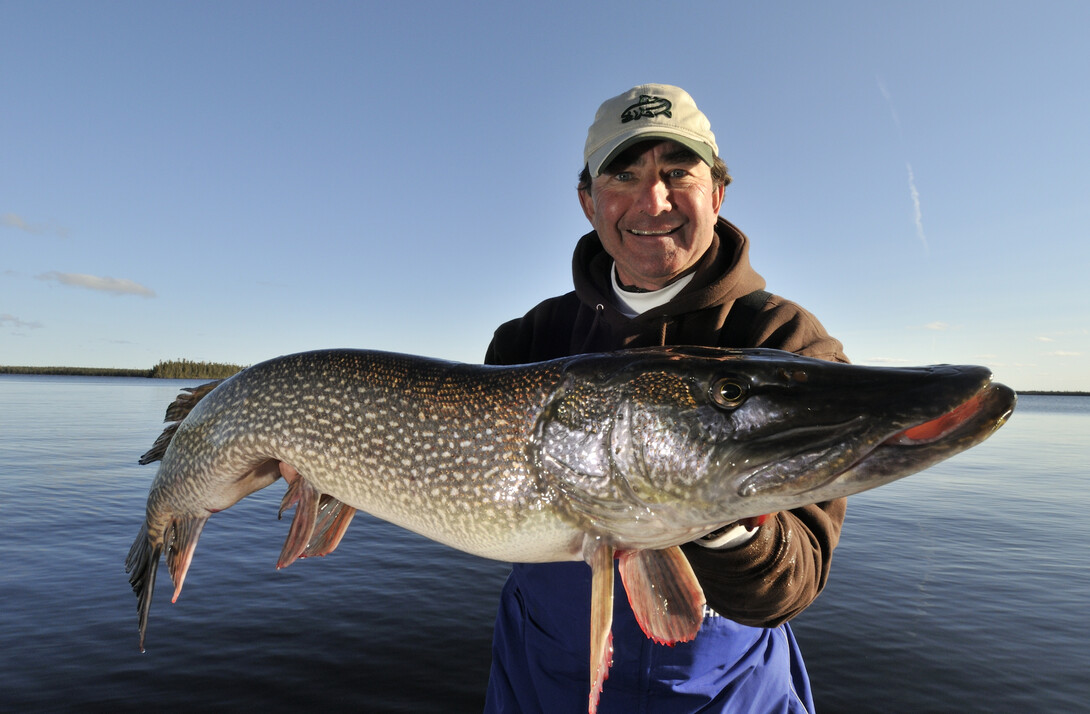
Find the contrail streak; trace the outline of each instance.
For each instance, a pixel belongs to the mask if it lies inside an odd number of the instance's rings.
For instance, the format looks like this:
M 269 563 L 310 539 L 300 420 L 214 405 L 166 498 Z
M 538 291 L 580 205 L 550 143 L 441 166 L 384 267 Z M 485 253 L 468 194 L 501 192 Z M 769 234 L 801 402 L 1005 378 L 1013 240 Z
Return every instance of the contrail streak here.
M 923 245 L 925 252 L 929 254 L 929 246 L 923 226 L 920 198 L 911 164 L 906 161 L 910 194 L 913 206 L 913 218 L 917 235 Z M 888 90 L 880 77 L 876 77 L 878 87 L 888 107 L 903 148 L 905 144 L 902 126 Z
M 914 219 L 917 235 L 921 241 L 926 252 L 929 252 L 929 245 L 923 227 L 919 193 L 916 186 L 913 170 L 911 164 L 906 162 L 910 192 L 913 204 L 914 212 Z

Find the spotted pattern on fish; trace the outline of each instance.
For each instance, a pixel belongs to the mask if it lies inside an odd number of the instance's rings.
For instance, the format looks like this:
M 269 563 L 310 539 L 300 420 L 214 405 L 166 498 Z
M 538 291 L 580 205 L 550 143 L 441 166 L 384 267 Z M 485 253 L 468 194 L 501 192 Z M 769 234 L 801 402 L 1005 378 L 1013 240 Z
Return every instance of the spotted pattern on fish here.
M 379 352 L 332 350 L 285 356 L 249 368 L 225 381 L 186 391 L 168 410 L 170 425 L 140 462 L 162 461 L 149 493 L 145 521 L 125 563 L 138 603 L 142 648 L 159 559 L 165 554 L 177 599 L 202 529 L 211 514 L 282 478 L 289 483 L 279 512 L 295 511 L 277 566 L 335 549 L 357 508 L 468 553 L 525 563 L 584 559 L 592 568 L 591 643 L 589 711 L 594 711 L 609 664 L 614 557 L 638 623 L 653 641 L 667 644 L 688 641 L 698 633 L 705 603 L 702 590 L 679 545 L 737 520 L 858 493 L 925 468 L 982 441 L 1010 416 L 1016 396 L 981 367 L 873 368 L 833 364 L 773 350 L 666 347 L 567 358 L 515 367 L 486 367 Z

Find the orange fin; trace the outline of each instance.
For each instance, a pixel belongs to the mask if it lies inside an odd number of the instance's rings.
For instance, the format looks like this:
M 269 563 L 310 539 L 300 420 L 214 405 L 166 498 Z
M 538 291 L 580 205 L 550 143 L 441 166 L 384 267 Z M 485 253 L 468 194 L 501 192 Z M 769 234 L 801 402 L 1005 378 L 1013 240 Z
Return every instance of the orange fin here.
M 633 611 L 645 635 L 657 643 L 669 645 L 692 640 L 699 630 L 703 620 L 704 594 L 686 557 L 679 547 L 675 546 L 662 550 L 623 551 L 619 556 L 620 574 Z
M 277 564 L 278 569 L 286 567 L 303 555 L 314 532 L 322 494 L 304 478 L 300 477 L 290 482 L 281 504 L 278 517 L 282 517 L 283 513 L 293 506 L 297 508 Z
M 613 547 L 605 544 L 599 544 L 588 557 L 588 562 L 592 569 L 590 667 L 591 687 L 588 702 L 588 714 L 595 714 L 600 696 L 611 665 L 613 652 L 611 627 L 613 614 L 614 552 Z
M 316 523 L 309 541 L 301 557 L 324 556 L 336 549 L 356 512 L 356 509 L 327 494 L 322 494 L 318 510 Z
M 200 535 L 210 515 L 202 516 L 187 516 L 173 521 L 170 527 L 167 540 L 166 557 L 168 569 L 175 588 L 171 602 L 176 602 L 181 591 L 187 573 Z

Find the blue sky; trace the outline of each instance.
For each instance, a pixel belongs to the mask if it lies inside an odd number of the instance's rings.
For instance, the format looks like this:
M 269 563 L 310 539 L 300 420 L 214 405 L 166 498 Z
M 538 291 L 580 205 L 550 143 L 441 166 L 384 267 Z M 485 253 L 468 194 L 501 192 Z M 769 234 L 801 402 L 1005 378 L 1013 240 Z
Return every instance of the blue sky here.
M 751 236 L 753 263 L 772 289 L 812 310 L 859 364 L 983 363 L 1016 389 L 1090 389 L 1090 54 L 1085 41 L 1090 5 L 1080 2 L 612 2 L 487 3 L 241 2 L 0 2 L 0 364 L 143 367 L 174 357 L 247 364 L 294 351 L 348 345 L 479 362 L 496 325 L 569 288 L 571 248 L 587 227 L 573 189 L 587 127 L 600 101 L 642 82 L 663 82 L 686 87 L 710 119 L 733 178 L 722 213 Z

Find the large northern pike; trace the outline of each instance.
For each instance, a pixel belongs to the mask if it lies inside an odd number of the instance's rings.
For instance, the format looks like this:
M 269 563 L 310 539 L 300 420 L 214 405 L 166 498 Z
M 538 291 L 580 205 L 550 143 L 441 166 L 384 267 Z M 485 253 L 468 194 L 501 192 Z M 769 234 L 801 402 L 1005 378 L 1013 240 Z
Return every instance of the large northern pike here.
M 297 508 L 277 567 L 336 548 L 356 508 L 477 556 L 515 562 L 586 560 L 593 569 L 589 708 L 593 713 L 611 658 L 612 579 L 615 555 L 635 614 L 647 635 L 660 643 L 693 639 L 702 622 L 704 595 L 679 546 L 733 521 L 854 494 L 923 469 L 984 440 L 1011 415 L 1016 396 L 981 367 L 947 366 L 895 369 L 834 364 L 778 351 L 667 347 L 577 356 L 510 368 L 470 365 L 388 353 L 344 350 L 310 352 L 273 359 L 179 397 L 167 412 L 168 428 L 140 463 L 162 460 L 148 498 L 146 519 L 125 563 L 138 601 L 141 649 L 160 556 L 165 549 L 177 600 L 200 533 L 209 516 L 283 477 L 289 485 L 280 509 Z

